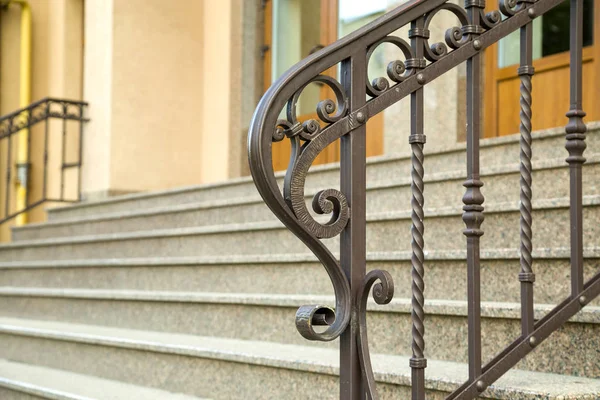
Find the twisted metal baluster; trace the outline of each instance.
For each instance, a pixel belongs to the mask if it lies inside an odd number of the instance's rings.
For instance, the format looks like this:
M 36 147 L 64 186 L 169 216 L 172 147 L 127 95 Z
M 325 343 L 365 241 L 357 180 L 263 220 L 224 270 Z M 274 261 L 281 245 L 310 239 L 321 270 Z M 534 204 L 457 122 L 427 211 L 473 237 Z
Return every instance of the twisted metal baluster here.
M 412 400 L 425 400 L 425 378 L 424 371 L 427 365 L 427 361 L 424 355 L 425 346 L 424 307 L 424 291 L 425 287 L 424 278 L 424 213 L 423 209 L 424 203 L 424 184 L 423 180 L 424 172 L 423 164 L 424 160 L 423 149 L 426 138 L 424 134 L 424 97 L 423 88 L 420 88 L 411 94 L 411 133 L 409 140 L 411 147 L 411 179 L 411 205 L 412 211 L 411 215 L 412 255 L 411 260 L 412 268 L 411 272 L 412 278 L 412 357 L 409 362 L 412 372 Z M 407 61 L 407 66 L 415 70 L 418 83 L 422 85 L 426 82 L 423 75 L 418 72 L 425 67 L 424 50 L 424 40 L 429 37 L 429 31 L 424 28 L 425 18 L 419 18 L 411 23 L 411 29 L 409 33 L 415 58 Z
M 566 160 L 570 169 L 570 196 L 571 232 L 571 294 L 574 299 L 584 290 L 583 263 L 583 239 L 582 186 L 582 167 L 586 159 L 582 156 L 586 146 L 585 142 L 587 129 L 583 119 L 586 115 L 582 107 L 582 70 L 583 60 L 582 56 L 583 38 L 583 0 L 571 0 L 570 18 L 570 109 L 566 115 L 569 119 L 566 129 L 566 145 L 569 155 Z
M 479 143 L 481 131 L 481 100 L 480 85 L 482 73 L 481 58 L 480 52 L 467 60 L 467 175 L 467 179 L 463 185 L 467 188 L 463 198 L 463 220 L 466 226 L 464 234 L 467 238 L 468 299 L 468 340 L 469 362 L 469 381 L 474 382 L 480 378 L 482 371 L 481 342 L 480 251 L 480 237 L 484 234 L 481 225 L 484 219 L 483 210 L 484 197 L 480 189 L 483 185 L 480 176 Z M 480 22 L 482 12 L 485 8 L 485 0 L 465 0 L 465 7 L 468 12 L 470 24 L 463 27 L 463 33 L 470 35 L 474 38 L 472 46 L 477 50 L 481 50 L 482 45 L 478 38 L 483 31 Z M 487 384 L 478 380 L 478 390 L 484 391 Z
M 521 250 L 520 260 L 521 268 L 518 279 L 521 283 L 521 313 L 522 333 L 524 337 L 528 336 L 534 331 L 534 308 L 533 285 L 535 278 L 532 268 L 532 168 L 531 160 L 532 156 L 531 146 L 532 142 L 532 125 L 531 121 L 532 117 L 532 78 L 534 71 L 532 64 L 533 24 L 529 23 L 521 28 L 520 35 L 520 65 L 518 72 L 521 81 L 520 88 L 520 175 L 520 228 Z M 532 4 L 535 0 L 522 0 L 519 5 L 524 6 L 528 3 Z

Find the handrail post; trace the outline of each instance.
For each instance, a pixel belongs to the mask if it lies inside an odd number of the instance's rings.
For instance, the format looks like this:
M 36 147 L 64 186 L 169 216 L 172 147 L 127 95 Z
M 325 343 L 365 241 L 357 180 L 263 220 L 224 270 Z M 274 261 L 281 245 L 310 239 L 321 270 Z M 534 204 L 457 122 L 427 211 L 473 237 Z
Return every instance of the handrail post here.
M 533 23 L 531 22 L 520 28 L 520 65 L 518 72 L 521 81 L 520 86 L 520 172 L 521 176 L 520 183 L 520 233 L 521 245 L 519 282 L 521 282 L 521 314 L 522 336 L 527 338 L 534 330 L 534 289 L 535 275 L 532 268 L 532 167 L 531 161 L 532 157 L 532 133 L 532 77 L 534 73 L 533 60 Z M 520 5 L 532 4 L 535 0 L 519 0 Z M 533 9 L 529 9 L 529 15 L 534 16 Z
M 467 239 L 468 313 L 468 325 L 469 381 L 473 382 L 480 377 L 482 369 L 481 340 L 480 252 L 480 237 L 484 234 L 481 225 L 484 219 L 483 210 L 484 197 L 480 190 L 484 183 L 480 179 L 480 158 L 479 143 L 481 131 L 481 98 L 480 87 L 482 74 L 481 53 L 479 52 L 467 60 L 467 87 L 466 91 L 467 111 L 467 148 L 466 152 L 467 164 L 467 179 L 463 185 L 467 188 L 463 198 L 463 217 L 466 227 L 464 234 Z M 480 11 L 485 8 L 485 0 L 465 0 L 465 9 L 467 10 L 470 24 L 463 28 L 463 34 L 473 35 L 472 45 L 476 50 L 481 50 L 481 44 L 477 38 L 483 31 L 480 22 Z M 483 382 L 482 390 L 486 388 Z
M 366 178 L 366 121 L 369 116 L 357 114 L 355 118 L 356 128 L 345 135 L 341 137 L 341 192 L 345 194 L 351 211 L 351 219 L 341 234 L 340 241 L 340 262 L 350 284 L 352 299 L 359 299 L 366 271 L 366 196 L 365 192 Z M 362 400 L 365 396 L 365 388 L 359 360 L 358 337 L 358 315 L 353 311 L 350 323 L 340 338 L 340 389 L 341 399 L 356 400 Z M 359 47 L 349 59 L 342 62 L 341 71 L 341 83 L 345 90 L 349 100 L 349 114 L 363 106 L 366 100 L 366 80 L 367 76 L 366 61 L 366 49 Z
M 582 54 L 583 42 L 583 0 L 571 0 L 570 17 L 570 110 L 566 115 L 569 119 L 566 129 L 566 145 L 569 155 L 566 160 L 569 165 L 570 173 L 570 211 L 571 239 L 570 243 L 571 249 L 571 294 L 573 298 L 578 297 L 584 288 L 583 265 L 583 227 L 582 184 L 582 166 L 586 160 L 583 154 L 586 147 L 585 141 L 587 128 L 583 120 L 586 114 L 583 110 L 582 103 L 582 76 L 583 58 Z
M 425 369 L 428 363 L 425 357 L 424 294 L 425 287 L 424 276 L 424 194 L 423 169 L 424 157 L 423 150 L 426 139 L 424 132 L 424 89 L 420 88 L 411 94 L 411 130 L 409 138 L 409 143 L 411 147 L 411 194 L 412 222 L 411 229 L 412 243 L 411 271 L 412 279 L 412 356 L 409 362 L 411 368 L 412 400 L 425 400 Z M 409 34 L 415 59 L 407 60 L 408 67 L 414 69 L 420 84 L 425 85 L 425 80 L 419 72 L 426 64 L 424 57 L 424 38 L 429 37 L 429 31 L 425 31 L 423 16 L 411 23 Z

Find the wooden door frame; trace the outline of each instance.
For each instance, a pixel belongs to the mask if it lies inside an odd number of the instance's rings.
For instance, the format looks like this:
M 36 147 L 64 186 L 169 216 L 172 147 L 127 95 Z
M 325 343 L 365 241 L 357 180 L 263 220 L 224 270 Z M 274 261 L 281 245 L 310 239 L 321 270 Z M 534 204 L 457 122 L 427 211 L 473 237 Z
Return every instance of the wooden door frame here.
M 498 136 L 499 125 L 498 116 L 498 82 L 503 79 L 514 78 L 516 75 L 517 64 L 502 68 L 496 68 L 498 61 L 498 42 L 486 49 L 484 57 L 484 137 L 486 138 Z M 594 13 L 593 44 L 583 49 L 583 62 L 592 61 L 598 65 L 594 70 L 594 76 L 589 78 L 593 84 L 595 93 L 598 93 L 598 102 L 595 104 L 585 104 L 584 108 L 589 109 L 588 116 L 592 110 L 591 107 L 597 108 L 592 114 L 600 117 L 600 20 L 600 1 L 594 0 L 593 9 Z M 533 62 L 536 72 L 542 72 L 557 68 L 563 67 L 569 64 L 569 51 L 544 57 Z M 490 7 L 488 11 L 491 11 L 494 7 Z
M 324 45 L 330 44 L 338 39 L 338 0 L 320 0 L 320 42 Z M 272 25 L 273 15 L 273 0 L 266 0 L 264 12 L 264 27 L 263 68 L 264 92 L 271 86 L 272 70 L 272 43 L 273 29 Z M 383 137 L 384 121 L 383 112 L 371 117 L 367 123 L 367 135 L 381 135 L 367 140 L 367 157 L 382 155 L 384 148 Z M 318 155 L 313 164 L 324 164 L 340 161 L 340 144 L 339 140 L 330 144 Z M 277 171 L 286 168 L 289 155 L 289 149 L 283 150 L 284 143 L 273 144 L 279 149 L 273 151 L 273 164 Z M 320 93 L 321 100 L 331 97 L 329 88 L 323 84 Z M 337 78 L 337 65 L 322 73 Z M 318 119 L 316 113 L 303 115 L 305 119 Z

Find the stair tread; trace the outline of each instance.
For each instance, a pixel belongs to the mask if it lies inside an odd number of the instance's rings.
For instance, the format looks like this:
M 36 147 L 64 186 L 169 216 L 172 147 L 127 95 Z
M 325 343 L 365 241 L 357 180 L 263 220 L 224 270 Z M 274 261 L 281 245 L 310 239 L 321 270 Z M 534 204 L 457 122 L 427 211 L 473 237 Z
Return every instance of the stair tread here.
M 252 182 L 252 178 L 248 176 L 238 178 L 234 178 L 224 182 L 189 186 L 172 189 L 139 193 L 128 194 L 95 201 L 85 202 L 65 207 L 56 207 L 48 210 L 53 213 L 61 213 L 76 208 L 89 208 L 102 205 L 121 202 L 131 200 L 144 199 L 172 194 L 195 191 L 212 188 L 218 188 Z M 519 138 L 518 135 L 507 135 L 502 137 L 483 139 L 480 144 L 481 148 L 491 147 L 518 142 Z M 543 139 L 553 137 L 559 137 L 564 135 L 564 127 L 558 127 L 532 132 L 533 140 Z M 396 160 L 410 159 L 410 155 L 391 154 L 367 159 L 367 165 L 389 162 Z M 465 143 L 458 143 L 441 150 L 435 150 L 431 151 L 426 147 L 426 156 L 464 151 L 465 147 Z M 339 163 L 333 163 L 331 164 L 320 165 L 311 167 L 311 172 L 316 172 L 339 169 Z M 587 124 L 588 133 L 600 128 L 600 123 L 596 122 L 591 122 Z M 284 177 L 285 171 L 274 174 L 278 177 Z
M 182 212 L 225 207 L 240 206 L 260 203 L 264 202 L 258 197 L 248 197 L 235 199 L 217 200 L 206 202 L 193 202 L 160 207 L 154 207 L 95 214 L 87 216 L 47 221 L 38 223 L 34 223 L 12 228 L 16 231 L 28 231 L 37 229 L 97 222 L 116 221 L 129 218 L 145 217 L 168 214 L 174 214 Z M 535 210 L 544 209 L 569 207 L 568 198 L 534 199 L 533 206 Z M 407 209 L 403 210 L 371 213 L 366 217 L 370 220 L 409 218 L 412 210 Z M 513 211 L 519 210 L 519 201 L 511 202 L 486 202 L 486 213 Z M 462 214 L 462 206 L 458 204 L 453 207 L 444 207 L 426 208 L 425 212 L 428 217 Z M 600 195 L 589 195 L 584 197 L 584 205 L 595 205 L 600 204 Z M 388 181 L 377 186 L 386 187 L 396 186 Z M 274 217 L 266 222 L 278 223 Z M 236 225 L 240 224 L 225 224 L 219 226 Z
M 137 209 L 107 212 L 102 212 L 82 217 L 74 217 L 39 223 L 32 223 L 13 229 L 21 231 L 36 229 L 41 226 L 61 226 L 72 224 L 103 221 L 164 214 L 231 206 L 255 204 L 263 202 L 256 192 L 252 196 L 240 197 L 229 199 L 218 199 L 207 201 L 193 202 Z M 466 177 L 466 173 L 462 169 L 458 171 L 447 171 L 429 174 L 424 177 L 425 183 L 432 182 L 441 182 L 454 179 L 462 179 Z M 367 192 L 370 190 L 400 186 L 410 186 L 412 179 L 408 176 L 401 179 L 367 182 Z M 519 172 L 519 164 L 515 163 L 487 168 L 481 173 L 481 177 L 493 175 Z M 569 168 L 563 158 L 546 160 L 535 163 L 533 167 L 534 171 L 544 169 L 562 167 Z M 586 165 L 600 163 L 600 154 L 586 155 Z M 306 189 L 306 196 L 311 196 L 316 193 L 317 189 Z M 81 207 L 89 206 L 96 203 L 81 203 Z M 79 206 L 73 205 L 66 208 Z
M 48 260 L 16 261 L 6 261 L 0 262 L 0 269 L 41 268 L 116 267 L 159 266 L 180 266 L 237 264 L 274 263 L 284 263 L 317 262 L 317 258 L 311 253 L 286 253 L 284 254 L 258 254 L 214 256 L 160 257 L 102 258 L 70 259 Z M 521 258 L 518 249 L 508 248 L 500 248 L 496 249 L 481 249 L 481 260 L 512 260 Z M 425 260 L 455 260 L 466 259 L 466 250 L 425 250 Z M 411 259 L 412 253 L 407 251 L 391 252 L 381 251 L 383 252 L 367 252 L 367 261 L 403 261 Z M 571 251 L 567 248 L 538 248 L 533 250 L 533 257 L 543 259 L 568 259 Z M 584 258 L 600 258 L 600 247 L 585 247 L 584 251 Z
M 249 305 L 268 307 L 299 307 L 305 304 L 317 304 L 333 306 L 336 302 L 333 295 L 240 293 L 198 292 L 130 290 L 96 289 L 10 287 L 0 287 L 0 296 L 17 297 L 33 297 L 98 300 L 129 301 L 140 301 L 174 303 Z M 428 315 L 455 316 L 468 317 L 468 302 L 461 300 L 433 299 L 425 299 L 425 308 Z M 497 302 L 481 301 L 481 314 L 483 318 L 521 319 L 520 303 L 510 302 Z M 380 312 L 411 314 L 411 298 L 394 298 L 390 303 L 384 306 L 380 306 L 370 299 L 368 310 Z M 575 316 L 570 321 L 574 322 L 592 324 L 600 324 L 600 307 L 594 306 L 586 306 Z M 549 304 L 535 304 L 535 319 L 540 319 L 556 306 Z M 562 301 L 563 297 L 556 300 Z
M 0 333 L 142 350 L 258 365 L 331 375 L 338 375 L 339 359 L 337 350 L 324 348 L 266 342 L 164 333 L 58 322 L 52 322 L 0 317 Z M 500 398 L 513 400 L 518 393 L 521 399 L 532 399 L 544 398 L 559 399 L 561 395 L 573 398 L 580 396 L 600 395 L 600 380 L 554 374 L 516 370 L 512 370 L 487 390 Z M 428 389 L 450 391 L 458 387 L 467 378 L 467 364 L 444 361 L 429 360 L 426 372 Z M 376 379 L 381 382 L 405 385 L 409 385 L 410 379 L 409 358 L 404 356 L 373 354 L 372 358 Z
M 202 400 L 197 397 L 169 392 L 162 390 L 139 386 L 111 380 L 59 370 L 0 359 L 0 387 L 49 399 L 58 400 L 129 400 L 133 399 L 156 400 Z
M 0 244 L 0 250 L 5 249 L 19 248 L 37 246 L 51 246 L 55 244 L 88 243 L 92 242 L 115 241 L 126 239 L 138 239 L 162 237 L 170 237 L 207 234 L 216 234 L 233 232 L 270 230 L 277 229 L 284 229 L 284 225 L 278 221 L 268 221 L 240 223 L 194 227 L 172 228 L 142 231 L 124 232 L 79 236 L 26 240 L 15 242 Z M 411 215 L 409 211 L 393 211 L 367 215 L 367 222 L 401 219 L 410 219 Z M 533 210 L 563 208 L 568 208 L 569 198 L 556 198 L 533 202 Z M 486 215 L 495 212 L 519 211 L 518 201 L 508 203 L 486 204 Z M 590 195 L 583 198 L 583 206 L 593 206 L 600 205 L 600 195 Z M 461 207 L 451 207 L 438 212 L 435 216 L 462 215 Z M 425 211 L 426 218 L 434 215 L 433 210 Z

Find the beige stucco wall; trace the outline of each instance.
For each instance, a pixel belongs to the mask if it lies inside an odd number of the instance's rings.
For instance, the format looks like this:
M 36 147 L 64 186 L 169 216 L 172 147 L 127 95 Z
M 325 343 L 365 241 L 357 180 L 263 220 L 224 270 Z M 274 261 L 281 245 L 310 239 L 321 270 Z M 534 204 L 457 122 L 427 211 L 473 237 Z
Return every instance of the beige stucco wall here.
M 202 183 L 221 181 L 241 175 L 241 155 L 242 147 L 239 138 L 241 131 L 241 122 L 239 118 L 241 111 L 241 82 L 244 70 L 242 64 L 242 21 L 243 7 L 242 0 L 205 0 L 203 3 L 206 10 L 206 17 L 203 24 L 204 34 L 204 69 L 202 74 L 204 103 L 204 116 L 201 129 L 202 141 L 202 156 L 200 173 Z
M 160 189 L 218 181 L 241 175 L 242 168 L 241 111 L 242 51 L 242 0 L 181 1 L 176 4 L 159 0 L 86 0 L 85 98 L 93 105 L 90 109 L 91 122 L 86 130 L 84 180 L 84 193 L 87 198 L 97 198 L 120 193 Z
M 102 192 L 108 190 L 110 182 L 110 148 L 112 113 L 112 83 L 113 5 L 112 1 L 99 1 L 89 0 L 85 2 L 84 23 L 84 35 L 85 39 L 84 56 L 84 63 L 83 98 L 90 102 L 88 113 L 91 122 L 86 125 L 83 152 L 82 183 L 82 190 L 85 194 Z

